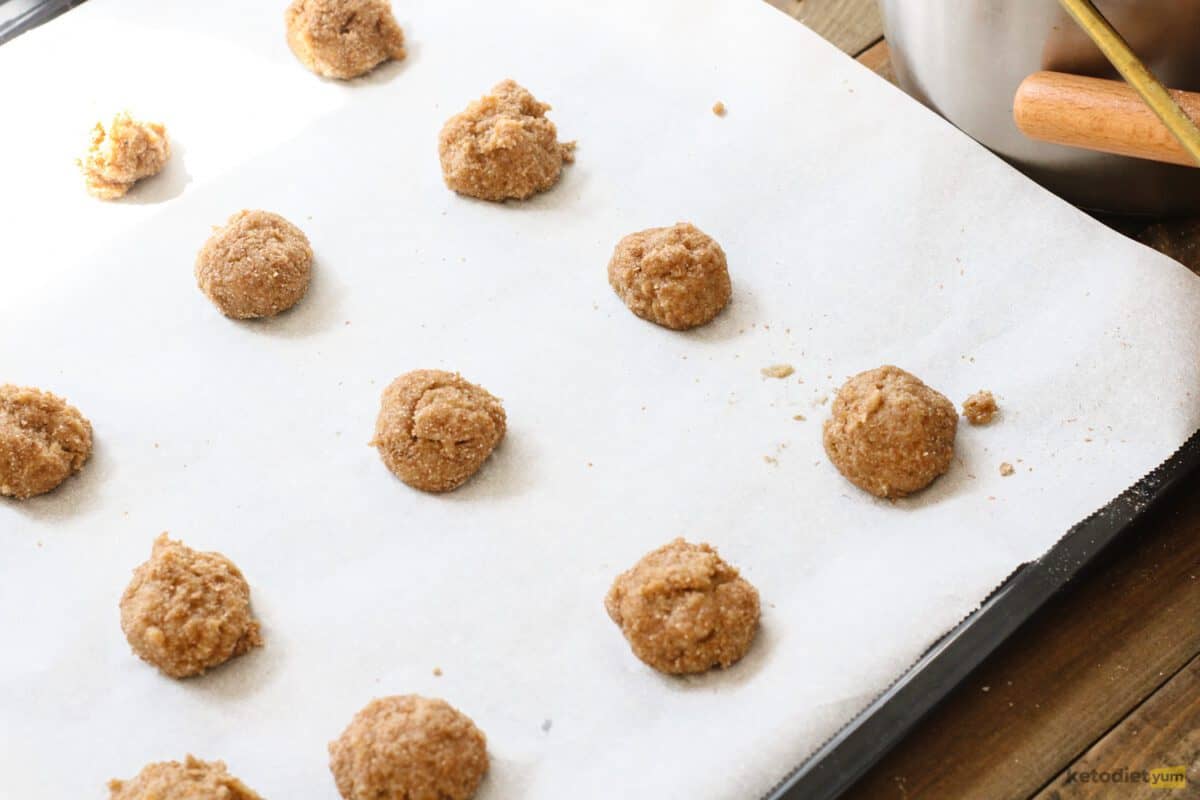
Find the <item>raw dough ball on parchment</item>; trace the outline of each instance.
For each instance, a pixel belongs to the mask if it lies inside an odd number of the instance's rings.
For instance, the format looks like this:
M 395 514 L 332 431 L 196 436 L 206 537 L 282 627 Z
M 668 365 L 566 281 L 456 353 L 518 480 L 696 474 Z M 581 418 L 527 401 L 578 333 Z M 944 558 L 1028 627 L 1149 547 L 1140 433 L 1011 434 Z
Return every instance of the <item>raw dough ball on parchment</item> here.
M 95 197 L 106 200 L 116 199 L 125 195 L 137 180 L 155 175 L 162 170 L 171 152 L 163 124 L 135 121 L 126 111 L 116 115 L 108 129 L 98 122 L 94 127 L 91 143 L 85 157 L 77 162 L 84 174 L 86 190 Z
M 195 265 L 197 284 L 223 314 L 232 318 L 243 319 L 273 316 L 294 306 L 306 293 L 310 282 L 313 254 L 309 241 L 301 230 L 277 214 L 258 210 L 243 210 L 233 215 L 224 227 L 216 229 L 199 252 Z
M 387 0 L 294 0 L 285 13 L 288 45 L 299 60 L 317 75 L 339 79 L 351 79 L 365 74 L 389 59 L 401 60 L 405 57 L 403 31 L 397 23 Z
M 627 235 L 618 242 L 608 266 L 608 281 L 617 294 L 637 316 L 675 330 L 689 329 L 710 322 L 728 303 L 732 294 L 725 254 L 717 242 L 690 223 L 678 223 L 674 226 L 649 229 Z
M 329 744 L 330 768 L 339 791 L 346 800 L 466 800 L 474 795 L 488 768 L 486 738 L 471 719 L 442 700 L 411 695 L 376 698 L 357 713 L 340 737 Z
M 397 377 L 384 391 L 374 437 L 370 444 L 378 449 L 386 466 L 407 485 L 428 492 L 445 492 L 459 487 L 478 470 L 502 439 L 506 430 L 506 416 L 501 402 L 481 387 L 467 381 L 457 374 L 438 370 L 416 370 Z
M 575 143 L 559 143 L 556 126 L 544 116 L 550 106 L 537 100 L 528 91 L 510 79 L 498 84 L 487 94 L 447 121 L 439 134 L 439 155 L 446 185 L 455 192 L 490 201 L 527 198 L 552 187 L 559 180 L 563 164 L 572 162 Z
M 56 395 L 38 389 L 6 385 L 0 386 L 0 495 L 23 499 L 51 491 L 82 468 L 92 452 L 92 427 L 78 410 Z
M 175 761 L 151 763 L 144 767 L 136 777 L 125 781 L 114 779 L 109 782 L 110 800 L 263 800 L 260 796 L 228 772 L 225 764 L 220 761 L 206 762 L 188 755 L 183 763 Z
M 669 674 L 698 673 L 717 666 L 727 667 L 741 659 L 750 648 L 758 628 L 760 609 L 758 592 L 708 544 L 691 544 L 680 538 L 648 554 L 615 580 L 604 602 L 609 615 L 620 627 L 636 656 L 651 667 Z
M 121 626 L 132 649 L 140 657 L 171 677 L 182 678 L 200 674 L 262 644 L 259 623 L 251 615 L 249 585 L 237 567 L 221 553 L 195 551 L 178 541 L 171 541 L 164 532 L 155 540 L 150 559 L 136 568 L 120 602 Z
M 899 498 L 926 487 L 949 468 L 954 454 L 957 414 L 953 404 L 945 397 L 908 372 L 893 366 L 883 366 L 851 377 L 840 389 L 833 403 L 831 417 L 824 423 L 824 446 L 831 461 L 842 475 L 861 489 L 883 498 Z

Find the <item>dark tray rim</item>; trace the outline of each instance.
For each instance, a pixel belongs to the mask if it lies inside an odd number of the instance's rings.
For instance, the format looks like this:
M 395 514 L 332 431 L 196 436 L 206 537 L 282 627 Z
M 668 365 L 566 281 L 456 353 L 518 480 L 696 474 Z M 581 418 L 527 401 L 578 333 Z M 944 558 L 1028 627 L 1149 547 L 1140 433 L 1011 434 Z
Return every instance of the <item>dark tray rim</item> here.
M 1106 505 L 1073 527 L 1037 560 L 1021 565 L 972 613 L 944 635 L 880 695 L 776 785 L 762 800 L 834 800 L 852 786 L 1022 624 L 1173 488 L 1200 466 L 1200 431 L 1195 432 L 1167 460 Z

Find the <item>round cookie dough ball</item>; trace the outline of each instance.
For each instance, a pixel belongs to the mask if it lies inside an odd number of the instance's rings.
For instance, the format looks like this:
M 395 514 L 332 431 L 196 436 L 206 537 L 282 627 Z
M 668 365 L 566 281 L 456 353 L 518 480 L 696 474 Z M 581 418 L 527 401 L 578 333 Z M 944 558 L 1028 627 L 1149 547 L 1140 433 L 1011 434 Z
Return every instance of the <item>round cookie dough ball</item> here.
M 883 498 L 899 498 L 924 488 L 948 469 L 953 458 L 957 419 L 956 409 L 948 399 L 908 372 L 890 365 L 860 373 L 848 380 L 840 389 L 833 404 L 831 417 L 824 424 L 824 447 L 831 461 L 846 478 L 861 489 Z
M 340 79 L 351 79 L 365 74 L 389 59 L 402 60 L 405 56 L 403 31 L 397 23 L 387 0 L 294 0 L 284 13 L 289 47 L 303 64 L 318 75 Z
M 467 381 L 457 374 L 438 370 L 416 370 L 397 377 L 384 391 L 374 437 L 370 444 L 378 449 L 386 466 L 407 485 L 428 492 L 445 492 L 459 487 L 479 469 L 502 439 L 506 430 L 506 416 L 501 402 L 481 387 Z
M 0 495 L 23 499 L 51 491 L 82 468 L 92 452 L 92 427 L 78 410 L 56 395 L 33 388 L 6 385 L 0 386 Z
M 135 654 L 169 676 L 179 678 L 198 675 L 262 644 L 259 623 L 251 615 L 249 585 L 237 567 L 221 553 L 195 551 L 178 541 L 170 540 L 165 533 L 155 540 L 150 559 L 136 568 L 133 577 L 120 600 L 121 626 Z
M 277 214 L 258 210 L 243 210 L 233 215 L 224 227 L 217 229 L 200 250 L 194 267 L 198 285 L 224 315 L 238 319 L 269 317 L 291 308 L 305 295 L 310 282 L 313 253 L 307 237 L 301 230 Z
M 125 781 L 114 779 L 109 782 L 110 800 L 263 800 L 258 794 L 227 772 L 226 766 L 222 761 L 206 762 L 188 755 L 183 763 L 175 761 L 151 763 L 144 767 L 136 777 Z
M 621 629 L 636 656 L 652 668 L 668 674 L 699 673 L 714 667 L 728 667 L 742 658 L 750 648 L 758 628 L 760 612 L 759 593 L 708 544 L 692 544 L 680 538 L 645 555 L 634 567 L 618 576 L 605 599 L 606 612 Z
M 727 305 L 731 297 L 731 286 L 725 254 L 716 241 L 690 223 L 682 222 L 670 227 L 652 228 L 625 236 L 618 242 L 608 266 L 609 283 L 621 299 L 638 316 L 671 329 L 684 330 L 708 323 Z
M 84 174 L 86 190 L 94 197 L 106 200 L 116 199 L 125 195 L 137 181 L 155 175 L 161 171 L 170 155 L 170 149 L 164 126 L 158 123 L 148 123 L 134 120 L 126 111 L 116 115 L 108 129 L 98 122 L 94 127 L 91 143 L 85 157 L 77 162 Z
M 488 768 L 486 738 L 471 719 L 442 700 L 412 695 L 402 695 L 375 699 L 357 713 L 340 737 L 329 744 L 330 768 L 340 794 L 347 800 L 466 800 L 474 795 Z
M 535 99 L 528 91 L 511 80 L 503 80 L 487 94 L 447 121 L 439 134 L 439 153 L 445 184 L 455 192 L 490 201 L 526 198 L 555 186 L 560 177 L 563 164 L 573 162 L 574 143 L 558 143 L 556 126 L 544 116 L 550 106 Z

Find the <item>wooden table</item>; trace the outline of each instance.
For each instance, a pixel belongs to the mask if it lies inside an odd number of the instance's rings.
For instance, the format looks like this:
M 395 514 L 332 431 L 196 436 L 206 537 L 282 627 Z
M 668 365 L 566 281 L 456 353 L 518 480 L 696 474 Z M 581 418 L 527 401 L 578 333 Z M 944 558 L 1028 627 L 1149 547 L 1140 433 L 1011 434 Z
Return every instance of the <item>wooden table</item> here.
M 881 798 L 954 798 L 990 800 L 1112 797 L 1154 800 L 1200 799 L 1200 474 L 1178 488 L 1035 615 L 844 796 L 858 800 Z M 768 0 L 888 80 L 892 80 L 888 50 L 875 0 Z M 1112 227 L 1176 259 L 1200 274 L 1200 219 L 1148 221 L 1105 219 Z M 1100 772 L 1140 771 L 1170 766 L 1187 766 L 1189 782 L 1185 789 L 1161 790 L 1139 783 L 1101 782 Z

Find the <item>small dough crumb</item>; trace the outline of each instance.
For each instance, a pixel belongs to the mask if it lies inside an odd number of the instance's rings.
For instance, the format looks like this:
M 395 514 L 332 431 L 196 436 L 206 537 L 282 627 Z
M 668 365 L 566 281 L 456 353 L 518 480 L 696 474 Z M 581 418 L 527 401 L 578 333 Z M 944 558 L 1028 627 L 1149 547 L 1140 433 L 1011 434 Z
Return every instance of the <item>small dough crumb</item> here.
M 273 316 L 291 308 L 304 297 L 310 284 L 313 254 L 309 241 L 301 230 L 277 214 L 259 210 L 243 210 L 231 216 L 226 225 L 213 233 L 198 254 L 194 269 L 198 286 L 223 314 L 234 319 L 247 319 Z
M 175 761 L 151 763 L 144 767 L 136 777 L 125 781 L 114 779 L 109 781 L 110 800 L 224 800 L 263 800 L 260 796 L 227 772 L 226 764 L 220 761 L 206 762 L 188 755 L 183 763 Z
M 537 100 L 530 92 L 510 79 L 506 79 L 447 121 L 439 134 L 439 156 L 445 183 L 449 189 L 464 195 L 497 202 L 512 199 L 523 200 L 553 187 L 559 180 L 564 163 L 573 163 L 575 142 L 559 143 L 555 124 L 544 116 L 551 106 Z
M 440 667 L 435 667 L 431 673 L 436 677 L 440 677 L 444 674 Z
M 1015 471 L 1014 466 L 1008 462 L 1002 462 L 999 467 L 1000 475 L 1005 477 L 1013 475 Z
M 402 695 L 375 699 L 357 713 L 340 737 L 329 744 L 330 768 L 340 794 L 347 800 L 465 800 L 473 797 L 488 768 L 486 737 L 471 719 L 444 701 L 413 695 Z
M 161 171 L 170 155 L 170 149 L 164 126 L 158 123 L 150 123 L 134 120 L 128 112 L 121 112 L 114 117 L 108 129 L 99 122 L 94 126 L 91 143 L 85 157 L 77 162 L 85 176 L 85 185 L 88 193 L 99 199 L 110 200 L 123 197 L 138 180 L 155 175 Z
M 202 674 L 206 671 L 263 644 L 258 621 L 251 616 L 249 585 L 238 568 L 221 553 L 195 551 L 164 533 L 155 540 L 150 559 L 137 567 L 120 601 L 121 626 L 134 653 L 170 677 L 181 678 Z
M 764 377 L 782 379 L 786 378 L 794 374 L 794 368 L 788 364 L 779 364 L 763 368 L 761 372 Z
M 386 466 L 407 485 L 428 492 L 446 492 L 461 486 L 478 470 L 503 438 L 506 430 L 506 416 L 501 402 L 480 386 L 470 383 L 457 374 L 438 370 L 416 370 L 397 377 L 384 391 L 374 437 L 370 444 L 377 448 Z
M 797 414 L 792 417 L 793 420 L 798 421 L 805 421 L 806 417 L 801 414 Z
M 37 389 L 4 384 L 0 388 L 0 495 L 23 499 L 49 492 L 81 469 L 92 454 L 92 425 L 78 410 L 56 395 Z
M 831 462 L 852 483 L 871 494 L 889 499 L 902 497 L 924 488 L 948 469 L 953 458 L 958 416 L 953 404 L 941 394 L 904 370 L 888 365 L 853 376 L 839 390 L 834 401 L 830 417 L 824 424 L 823 443 Z
M 403 31 L 397 23 L 387 0 L 294 0 L 284 13 L 288 45 L 299 60 L 314 73 L 326 77 L 347 80 L 364 75 L 382 63 L 391 59 L 402 60 L 405 56 Z
M 971 425 L 986 425 L 993 421 L 999 409 L 993 393 L 984 389 L 969 396 L 963 403 L 963 415 Z
M 679 538 L 641 558 L 633 567 L 616 578 L 604 602 L 609 616 L 621 629 L 635 655 L 646 664 L 667 674 L 701 673 L 715 667 L 729 668 L 748 652 L 759 626 L 760 604 L 758 592 L 708 544 L 693 544 Z
M 725 104 L 721 101 L 717 101 L 712 107 L 712 113 L 717 116 L 721 117 L 725 116 L 727 110 Z
M 690 329 L 710 322 L 731 300 L 731 285 L 725 253 L 716 241 L 690 223 L 680 222 L 673 226 L 647 229 L 627 235 L 618 242 L 608 266 L 609 284 L 635 315 L 674 330 Z

